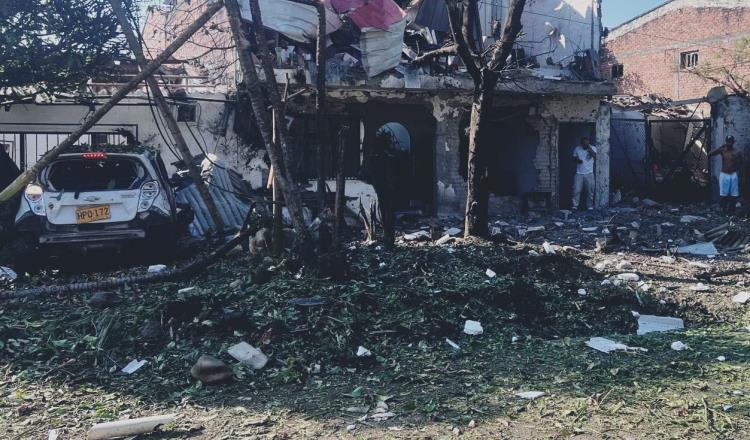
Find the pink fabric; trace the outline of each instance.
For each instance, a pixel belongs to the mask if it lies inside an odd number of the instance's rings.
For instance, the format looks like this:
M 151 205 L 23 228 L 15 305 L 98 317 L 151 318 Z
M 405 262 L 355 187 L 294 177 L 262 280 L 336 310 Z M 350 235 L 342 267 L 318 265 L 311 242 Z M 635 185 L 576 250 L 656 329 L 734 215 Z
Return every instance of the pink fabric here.
M 346 13 L 357 26 L 361 28 L 372 27 L 384 30 L 388 30 L 390 26 L 404 19 L 406 13 L 392 0 L 330 0 L 336 11 L 340 13 Z

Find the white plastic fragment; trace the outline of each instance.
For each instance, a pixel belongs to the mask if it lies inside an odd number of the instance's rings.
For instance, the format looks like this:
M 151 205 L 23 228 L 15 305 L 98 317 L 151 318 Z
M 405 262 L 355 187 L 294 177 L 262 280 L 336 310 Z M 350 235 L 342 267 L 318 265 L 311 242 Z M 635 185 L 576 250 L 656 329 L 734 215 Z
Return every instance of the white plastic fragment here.
M 617 342 L 606 338 L 598 337 L 593 337 L 585 343 L 589 347 L 604 353 L 609 353 L 613 351 L 622 350 L 626 351 L 631 350 L 646 352 L 649 350 L 639 347 L 630 347 L 622 343 Z
M 720 362 L 724 362 L 726 361 L 726 357 L 722 355 L 723 356 L 719 356 L 715 359 Z
M 48 431 L 48 440 L 58 440 L 59 436 L 59 433 L 57 429 L 53 429 Z
M 356 355 L 359 357 L 368 357 L 372 355 L 372 352 L 366 348 L 362 346 L 359 346 Z
M 540 391 L 527 391 L 525 392 L 521 392 L 515 393 L 516 396 L 522 399 L 532 400 L 536 399 L 545 395 L 545 393 Z
M 16 272 L 11 269 L 11 268 L 3 266 L 0 266 L 0 280 L 9 281 L 7 282 L 12 282 L 16 280 L 18 276 Z
M 155 264 L 157 265 L 152 265 L 148 267 L 147 272 L 150 273 L 159 273 L 167 270 L 167 266 L 162 264 Z
M 124 367 L 122 368 L 121 372 L 125 374 L 131 374 L 135 372 L 148 363 L 145 359 L 143 360 L 139 360 L 135 359 L 130 362 Z
M 585 232 L 589 232 L 587 233 L 596 232 L 598 229 L 598 227 L 585 227 L 581 229 L 583 230 L 581 231 Z
M 178 294 L 190 294 L 194 293 L 198 290 L 197 287 L 193 286 L 189 286 L 191 287 L 182 288 L 178 290 Z
M 469 335 L 479 335 L 483 334 L 483 329 L 480 322 L 471 320 L 466 320 L 463 332 Z
M 485 273 L 487 277 L 491 278 L 495 278 L 497 274 L 492 270 L 488 268 Z
M 176 414 L 167 414 L 169 415 L 147 417 L 95 424 L 87 433 L 87 440 L 98 440 L 142 434 L 148 433 L 154 431 L 157 427 L 166 425 L 173 422 L 177 416 Z
M 671 349 L 675 351 L 683 351 L 687 349 L 688 347 L 683 342 L 679 341 L 676 341 L 671 344 Z
M 580 288 L 582 289 L 578 289 L 577 293 L 581 296 L 586 296 L 588 294 L 586 289 Z
M 257 370 L 262 368 L 268 363 L 268 357 L 260 350 L 245 342 L 241 342 L 228 348 L 228 354 L 241 363 L 248 365 Z
M 739 304 L 743 304 L 747 303 L 750 299 L 750 292 L 740 292 L 732 298 L 732 302 L 735 303 Z
M 454 350 L 458 352 L 461 351 L 461 347 L 456 343 L 448 338 L 446 338 L 446 343 Z
M 652 315 L 637 315 L 638 323 L 637 335 L 642 335 L 653 332 L 663 332 L 684 329 L 684 321 L 680 318 L 656 316 Z
M 544 253 L 550 255 L 555 255 L 556 253 L 555 249 L 554 248 L 549 242 L 545 241 L 542 246 Z
M 347 432 L 351 432 L 355 430 L 356 429 L 356 425 L 354 424 L 349 424 L 351 425 L 347 425 L 346 428 Z

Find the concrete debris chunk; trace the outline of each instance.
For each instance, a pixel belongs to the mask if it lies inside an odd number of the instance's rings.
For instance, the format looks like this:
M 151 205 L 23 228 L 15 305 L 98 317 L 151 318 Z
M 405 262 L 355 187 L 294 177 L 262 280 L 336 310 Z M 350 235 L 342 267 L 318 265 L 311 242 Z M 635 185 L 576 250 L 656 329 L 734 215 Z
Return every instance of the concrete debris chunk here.
M 632 268 L 632 264 L 631 262 L 626 260 L 621 260 L 623 261 L 618 262 L 616 266 L 614 267 L 619 271 L 623 271 L 628 270 Z
M 222 361 L 221 360 L 209 355 L 202 355 L 191 369 L 191 374 L 195 379 L 199 380 L 205 384 L 216 384 L 230 380 L 233 376 L 233 370 Z
M 702 283 L 699 283 L 691 287 L 690 290 L 697 292 L 707 292 L 712 291 L 710 287 Z
M 583 230 L 581 231 L 589 233 L 596 232 L 598 229 L 598 227 L 585 227 L 581 229 Z
M 166 271 L 168 269 L 166 265 L 160 264 L 155 264 L 157 265 L 152 265 L 148 267 L 147 272 L 150 273 L 158 273 Z
M 534 400 L 545 395 L 545 393 L 540 391 L 528 391 L 524 392 L 521 392 L 515 393 L 516 396 L 522 399 L 530 400 Z
M 448 244 L 455 241 L 454 237 L 448 234 L 446 234 L 435 242 L 436 244 L 440 246 Z
M 671 349 L 675 351 L 683 351 L 687 349 L 688 348 L 687 345 L 680 341 L 676 341 L 671 344 Z
M 483 329 L 480 322 L 470 320 L 466 320 L 464 327 L 463 332 L 469 335 L 479 335 L 483 334 Z
M 458 236 L 462 231 L 462 229 L 454 227 L 453 227 L 446 230 L 445 233 L 446 234 L 450 236 Z
M 634 273 L 621 273 L 616 276 L 616 279 L 621 281 L 628 282 L 636 282 L 640 281 L 640 277 L 638 274 Z
M 543 226 L 533 226 L 531 227 L 527 227 L 526 229 L 527 233 L 537 232 L 541 232 L 545 231 L 545 227 Z
M 697 244 L 679 247 L 677 249 L 677 253 L 682 254 L 686 254 L 700 256 L 714 256 L 719 253 L 713 242 L 704 242 Z
M 732 302 L 735 303 L 739 304 L 743 304 L 747 303 L 750 299 L 750 292 L 740 292 L 732 298 Z
M 264 368 L 268 361 L 268 358 L 262 351 L 243 341 L 228 348 L 228 354 L 236 360 L 257 370 Z
M 362 346 L 359 346 L 356 355 L 359 357 L 367 357 L 372 356 L 372 352 L 366 348 Z
M 544 253 L 548 255 L 555 255 L 556 253 L 554 246 L 549 243 L 550 242 L 545 241 L 542 246 Z
M 643 335 L 654 332 L 666 332 L 676 330 L 684 329 L 684 321 L 680 318 L 656 316 L 652 315 L 637 315 L 638 323 L 637 335 Z
M 487 277 L 491 278 L 495 278 L 497 274 L 492 270 L 488 268 L 485 273 Z
M 648 350 L 644 348 L 638 347 L 630 347 L 622 343 L 617 342 L 606 338 L 600 337 L 593 337 L 585 343 L 589 347 L 604 353 L 608 353 L 619 350 L 626 351 L 630 351 L 628 350 L 647 352 Z
M 422 230 L 412 233 L 403 235 L 404 240 L 409 241 L 422 241 L 430 239 L 430 235 L 429 231 Z
M 724 362 L 726 361 L 726 357 L 722 355 L 723 356 L 719 356 L 715 359 L 720 362 Z

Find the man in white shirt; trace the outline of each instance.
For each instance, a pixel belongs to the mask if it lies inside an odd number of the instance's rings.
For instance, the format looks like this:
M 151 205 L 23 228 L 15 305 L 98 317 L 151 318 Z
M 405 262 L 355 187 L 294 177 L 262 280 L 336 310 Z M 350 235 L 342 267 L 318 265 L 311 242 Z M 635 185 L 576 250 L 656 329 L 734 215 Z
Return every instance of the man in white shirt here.
M 573 195 L 572 204 L 573 210 L 578 210 L 579 205 L 583 189 L 586 193 L 586 208 L 593 211 L 595 182 L 594 171 L 595 162 L 597 155 L 597 149 L 593 146 L 588 138 L 585 137 L 581 139 L 581 144 L 574 149 L 573 154 L 573 158 L 578 167 L 574 179 Z

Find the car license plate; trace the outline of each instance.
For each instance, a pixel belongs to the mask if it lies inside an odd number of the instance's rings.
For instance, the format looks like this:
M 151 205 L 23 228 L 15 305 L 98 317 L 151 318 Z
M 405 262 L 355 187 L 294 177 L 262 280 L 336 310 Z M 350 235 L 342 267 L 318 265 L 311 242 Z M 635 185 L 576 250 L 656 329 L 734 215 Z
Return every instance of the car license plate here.
M 99 206 L 94 206 L 76 209 L 76 222 L 79 224 L 83 224 L 103 220 L 111 219 L 110 205 L 97 205 Z

